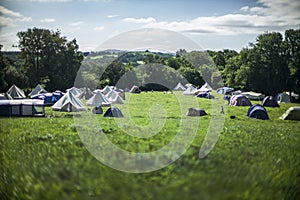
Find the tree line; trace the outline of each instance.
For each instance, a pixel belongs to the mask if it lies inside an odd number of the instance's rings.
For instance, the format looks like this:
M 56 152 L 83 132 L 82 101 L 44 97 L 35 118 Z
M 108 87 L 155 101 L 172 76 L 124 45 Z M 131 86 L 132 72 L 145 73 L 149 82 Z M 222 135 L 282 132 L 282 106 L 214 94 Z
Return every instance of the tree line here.
M 194 52 L 187 52 L 183 49 L 178 50 L 175 54 L 148 52 L 123 52 L 119 51 L 93 52 L 86 56 L 80 51 L 76 39 L 69 41 L 58 31 L 43 29 L 33 28 L 17 33 L 20 52 L 15 60 L 0 53 L 0 90 L 5 92 L 11 84 L 16 84 L 23 88 L 32 88 L 38 83 L 42 84 L 50 91 L 57 89 L 64 90 L 73 86 L 75 81 L 78 85 L 87 86 L 91 88 L 99 88 L 107 84 L 112 85 L 120 84 L 126 86 L 127 78 L 133 83 L 146 84 L 157 74 L 174 83 L 184 77 L 187 82 L 200 86 L 206 82 L 216 88 L 222 85 L 244 90 L 250 90 L 270 95 L 275 95 L 280 92 L 288 91 L 300 94 L 300 29 L 295 29 L 286 30 L 283 36 L 280 32 L 266 32 L 258 36 L 255 42 L 244 48 L 239 52 L 227 49 L 220 51 Z M 154 66 L 168 66 L 169 69 L 161 67 L 161 71 L 156 70 Z M 154 85 L 147 85 L 144 89 L 153 89 Z M 149 67 L 139 68 L 142 64 Z M 74 80 L 76 76 L 78 81 Z

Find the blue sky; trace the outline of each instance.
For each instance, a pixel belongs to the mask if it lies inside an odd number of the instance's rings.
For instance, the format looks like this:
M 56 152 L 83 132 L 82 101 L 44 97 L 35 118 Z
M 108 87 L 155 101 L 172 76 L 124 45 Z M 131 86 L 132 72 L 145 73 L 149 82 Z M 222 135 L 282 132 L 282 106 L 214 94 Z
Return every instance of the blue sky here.
M 151 0 L 61 0 L 1 0 L 0 5 L 0 44 L 4 45 L 3 50 L 18 50 L 11 44 L 18 44 L 17 32 L 26 30 L 34 27 L 58 30 L 70 40 L 76 38 L 81 50 L 86 51 L 95 50 L 97 46 L 114 36 L 125 32 L 142 28 L 162 28 L 178 32 L 186 36 L 194 41 L 205 49 L 217 50 L 228 49 L 234 49 L 238 51 L 247 46 L 249 42 L 254 42 L 257 35 L 267 31 L 278 31 L 283 33 L 285 29 L 294 28 L 300 28 L 300 0 L 289 0 L 285 1 L 279 0 L 196 0 Z

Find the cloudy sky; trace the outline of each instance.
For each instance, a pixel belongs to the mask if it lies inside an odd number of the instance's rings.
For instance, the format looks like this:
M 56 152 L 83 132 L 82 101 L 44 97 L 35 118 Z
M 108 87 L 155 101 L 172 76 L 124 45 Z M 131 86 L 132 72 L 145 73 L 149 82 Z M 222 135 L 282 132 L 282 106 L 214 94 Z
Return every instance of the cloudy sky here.
M 228 49 L 234 49 L 238 51 L 247 46 L 249 42 L 254 42 L 257 35 L 269 31 L 278 31 L 284 33 L 284 30 L 292 28 L 296 29 L 300 28 L 300 0 L 171 0 L 90 0 L 0 0 L 0 44 L 4 45 L 3 50 L 19 50 L 12 46 L 18 44 L 17 32 L 22 31 L 35 27 L 61 31 L 62 35 L 67 37 L 70 40 L 76 38 L 81 50 L 86 51 L 94 50 L 102 43 L 112 37 L 125 32 L 143 28 L 159 28 L 166 29 L 178 32 L 188 37 L 205 49 L 217 50 Z

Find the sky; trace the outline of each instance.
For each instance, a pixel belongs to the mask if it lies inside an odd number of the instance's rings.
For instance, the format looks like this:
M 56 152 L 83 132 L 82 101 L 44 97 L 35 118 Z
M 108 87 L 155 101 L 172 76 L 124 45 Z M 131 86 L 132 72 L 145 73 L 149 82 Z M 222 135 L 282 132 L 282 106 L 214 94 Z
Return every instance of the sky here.
M 209 50 L 214 50 L 231 49 L 239 51 L 255 41 L 257 36 L 266 32 L 270 32 L 274 31 L 283 33 L 288 29 L 300 29 L 300 0 L 200 0 L 83 0 L 0 0 L 0 42 L 3 46 L 3 51 L 17 51 L 18 39 L 16 35 L 17 33 L 34 27 L 60 31 L 62 36 L 66 36 L 68 40 L 76 39 L 81 51 L 93 51 L 100 45 L 113 37 L 126 32 L 137 30 L 143 28 L 152 28 L 165 29 L 177 32 L 192 40 L 204 49 Z

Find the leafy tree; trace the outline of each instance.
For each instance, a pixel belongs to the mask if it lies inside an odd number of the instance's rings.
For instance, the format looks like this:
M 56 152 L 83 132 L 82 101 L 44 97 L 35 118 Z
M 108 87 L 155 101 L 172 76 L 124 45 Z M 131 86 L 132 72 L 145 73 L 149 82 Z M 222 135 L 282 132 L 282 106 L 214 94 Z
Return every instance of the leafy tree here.
M 188 67 L 182 67 L 178 70 L 181 75 L 186 78 L 188 82 L 194 85 L 198 86 L 202 86 L 205 82 L 202 77 L 200 73 L 197 69 Z
M 292 90 L 299 94 L 300 92 L 300 29 L 295 30 L 291 29 L 286 31 L 285 32 L 285 40 L 287 47 L 287 51 L 288 65 L 291 72 L 291 75 L 289 80 L 288 81 L 289 90 L 291 91 Z
M 0 91 L 3 91 L 7 89 L 8 85 L 6 81 L 5 80 L 5 71 L 4 71 L 5 69 L 9 64 L 7 60 L 4 56 L 1 50 L 3 46 L 1 44 L 0 46 Z
M 34 87 L 38 83 L 42 82 L 46 84 L 46 88 L 50 90 L 60 89 L 63 90 L 72 86 L 78 70 L 83 59 L 83 55 L 78 50 L 79 46 L 77 44 L 75 39 L 68 42 L 66 38 L 61 36 L 59 31 L 52 31 L 45 29 L 32 28 L 26 31 L 17 33 L 19 40 L 19 47 L 21 51 L 21 57 L 24 61 L 24 66 L 30 81 L 29 83 L 30 87 Z

